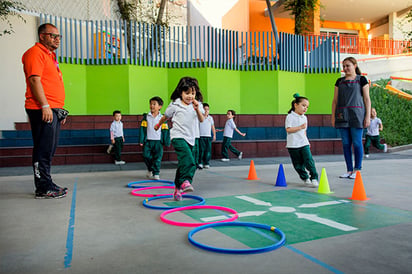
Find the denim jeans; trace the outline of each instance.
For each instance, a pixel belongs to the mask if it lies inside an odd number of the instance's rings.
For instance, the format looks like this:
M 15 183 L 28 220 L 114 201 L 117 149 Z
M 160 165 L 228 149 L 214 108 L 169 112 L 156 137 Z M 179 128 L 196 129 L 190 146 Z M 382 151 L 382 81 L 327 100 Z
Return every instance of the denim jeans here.
M 341 134 L 344 156 L 347 168 L 347 171 L 351 172 L 355 170 L 361 170 L 362 165 L 363 151 L 362 136 L 363 132 L 363 128 L 339 128 L 340 134 Z M 352 145 L 353 145 L 355 161 L 355 166 L 353 169 L 352 154 Z

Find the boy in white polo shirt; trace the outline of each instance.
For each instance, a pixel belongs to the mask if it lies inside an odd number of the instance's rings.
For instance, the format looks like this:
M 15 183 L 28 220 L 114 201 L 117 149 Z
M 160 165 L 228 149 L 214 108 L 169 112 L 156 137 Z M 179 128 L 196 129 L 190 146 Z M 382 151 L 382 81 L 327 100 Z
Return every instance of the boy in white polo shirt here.
M 211 154 L 212 142 L 216 141 L 216 132 L 213 118 L 209 114 L 209 108 L 210 110 L 209 104 L 205 103 L 204 102 L 203 107 L 205 112 L 204 117 L 205 117 L 204 121 L 200 123 L 200 127 L 199 156 L 199 166 L 206 169 L 210 167 L 209 162 L 211 158 Z M 213 140 L 211 134 L 213 132 Z
M 150 180 L 152 178 L 156 180 L 160 180 L 160 172 L 161 162 L 163 155 L 163 146 L 170 146 L 170 137 L 167 122 L 163 123 L 159 129 L 155 131 L 154 126 L 159 123 L 162 116 L 160 112 L 163 105 L 163 101 L 160 97 L 156 96 L 149 100 L 150 106 L 150 112 L 147 114 L 143 114 L 143 119 L 140 126 L 139 142 L 140 146 L 143 146 L 143 156 L 147 169 L 147 176 Z
M 299 176 L 303 180 L 305 185 L 313 187 L 318 187 L 318 175 L 310 149 L 310 145 L 306 135 L 307 123 L 307 117 L 304 115 L 309 105 L 309 101 L 306 97 L 302 97 L 298 94 L 294 94 L 295 99 L 291 103 L 291 107 L 286 118 L 285 125 L 287 136 L 287 144 L 286 146 L 290 155 L 293 165 Z M 306 170 L 306 169 L 309 170 L 310 178 Z

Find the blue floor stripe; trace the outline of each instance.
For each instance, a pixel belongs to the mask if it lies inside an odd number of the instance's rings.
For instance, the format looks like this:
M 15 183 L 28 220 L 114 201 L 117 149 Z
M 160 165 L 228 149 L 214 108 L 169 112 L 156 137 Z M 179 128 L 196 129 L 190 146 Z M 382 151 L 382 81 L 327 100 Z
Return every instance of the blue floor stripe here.
M 64 264 L 65 268 L 67 268 L 71 267 L 72 258 L 73 252 L 73 245 L 75 217 L 76 196 L 77 190 L 77 182 L 74 183 L 72 201 L 70 215 L 66 245 L 66 253 L 64 259 Z
M 285 245 L 285 247 L 292 251 L 317 264 L 321 266 L 334 273 L 339 274 L 343 274 L 345 273 L 341 271 L 319 260 L 318 259 L 307 254 L 289 245 Z

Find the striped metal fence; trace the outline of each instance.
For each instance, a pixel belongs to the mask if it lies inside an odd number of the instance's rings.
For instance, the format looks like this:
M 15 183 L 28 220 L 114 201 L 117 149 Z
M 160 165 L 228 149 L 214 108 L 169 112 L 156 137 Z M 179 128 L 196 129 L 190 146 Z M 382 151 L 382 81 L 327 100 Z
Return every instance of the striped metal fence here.
M 339 71 L 339 39 L 335 37 L 306 37 L 284 33 L 279 33 L 279 40 L 277 44 L 272 32 L 244 32 L 220 29 L 207 26 L 177 26 L 167 27 L 133 21 L 113 20 L 87 21 L 40 14 L 40 23 L 51 23 L 57 26 L 63 37 L 59 48 L 56 52 L 60 62 L 74 64 L 99 65 L 109 65 L 128 64 L 146 66 L 174 68 L 187 68 L 206 67 L 230 70 L 256 71 L 265 70 L 278 70 L 307 73 L 326 73 Z

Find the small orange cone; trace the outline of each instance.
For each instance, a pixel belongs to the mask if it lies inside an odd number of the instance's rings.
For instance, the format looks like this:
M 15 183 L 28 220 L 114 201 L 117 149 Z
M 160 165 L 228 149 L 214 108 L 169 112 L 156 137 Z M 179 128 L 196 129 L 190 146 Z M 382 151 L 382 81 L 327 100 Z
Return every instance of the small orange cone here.
M 361 201 L 369 200 L 369 199 L 366 195 L 366 193 L 364 187 L 363 182 L 360 171 L 357 171 L 354 185 L 352 195 L 351 199 L 350 197 L 349 199 Z
M 246 179 L 251 180 L 259 180 L 259 178 L 257 176 L 254 164 L 254 162 L 255 161 L 251 160 L 249 172 L 248 178 Z

